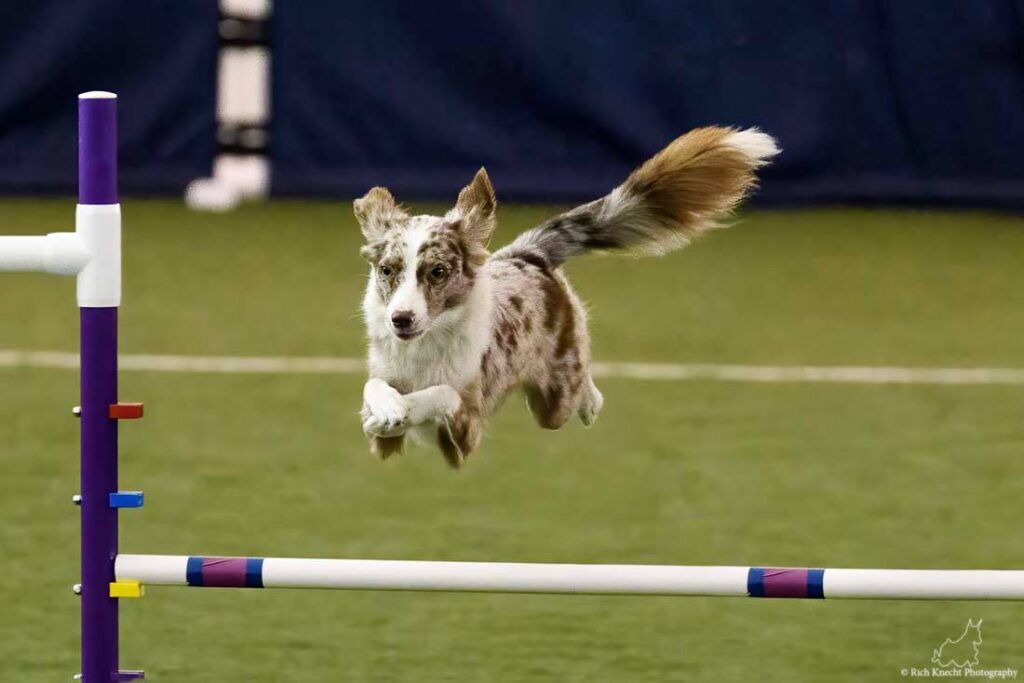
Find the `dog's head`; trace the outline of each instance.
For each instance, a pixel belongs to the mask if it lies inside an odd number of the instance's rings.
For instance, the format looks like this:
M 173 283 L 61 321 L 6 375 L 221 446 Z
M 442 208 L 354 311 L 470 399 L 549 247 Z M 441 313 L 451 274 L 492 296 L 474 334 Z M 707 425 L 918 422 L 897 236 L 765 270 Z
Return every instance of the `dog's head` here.
M 408 215 L 386 188 L 376 187 L 354 202 L 354 212 L 366 241 L 361 253 L 370 264 L 371 271 L 368 294 L 384 313 L 384 323 L 396 338 L 408 341 L 428 332 L 434 323 L 460 308 L 468 300 L 479 270 L 487 260 L 487 244 L 496 224 L 496 198 L 486 171 L 481 169 L 470 184 L 463 188 L 454 207 L 442 217 Z

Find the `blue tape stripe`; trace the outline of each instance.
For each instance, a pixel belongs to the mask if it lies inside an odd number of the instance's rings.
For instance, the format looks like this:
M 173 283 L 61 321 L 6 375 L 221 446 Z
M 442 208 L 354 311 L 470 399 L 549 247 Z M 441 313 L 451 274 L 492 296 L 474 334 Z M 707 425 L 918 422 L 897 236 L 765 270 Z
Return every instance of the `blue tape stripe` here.
M 824 569 L 809 569 L 807 580 L 807 598 L 824 599 L 823 585 Z
M 764 597 L 764 568 L 752 567 L 748 570 L 747 587 L 747 592 L 750 597 Z
M 202 573 L 203 563 L 203 557 L 190 556 L 187 561 L 186 576 L 188 586 L 203 587 L 203 577 Z
M 249 588 L 264 588 L 262 573 L 264 558 L 247 558 L 245 572 L 245 585 Z

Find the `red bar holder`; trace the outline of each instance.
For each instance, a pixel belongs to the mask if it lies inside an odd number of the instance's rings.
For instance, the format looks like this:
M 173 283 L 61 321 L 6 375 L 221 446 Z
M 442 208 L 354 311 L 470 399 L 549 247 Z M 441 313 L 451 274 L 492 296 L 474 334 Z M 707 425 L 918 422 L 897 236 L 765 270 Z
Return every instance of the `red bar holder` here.
M 142 418 L 144 413 L 144 405 L 141 403 L 117 403 L 109 405 L 108 413 L 108 417 L 113 420 L 129 420 Z

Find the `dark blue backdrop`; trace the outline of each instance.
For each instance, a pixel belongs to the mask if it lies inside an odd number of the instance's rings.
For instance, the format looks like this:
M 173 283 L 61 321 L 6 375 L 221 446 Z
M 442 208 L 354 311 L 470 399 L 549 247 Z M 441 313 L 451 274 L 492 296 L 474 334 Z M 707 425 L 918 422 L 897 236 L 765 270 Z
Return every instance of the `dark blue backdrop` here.
M 121 186 L 127 192 L 180 192 L 190 179 L 209 174 L 215 147 L 215 84 L 217 49 L 217 3 L 213 0 L 9 0 L 0 5 L 0 191 L 7 193 L 74 192 L 77 172 L 77 93 L 89 90 L 112 90 L 120 95 L 119 123 Z
M 762 201 L 880 201 L 1023 205 L 1024 196 L 1024 0 L 686 0 L 422 2 L 418 0 L 276 2 L 273 30 L 273 187 L 276 194 L 352 196 L 375 184 L 387 184 L 407 198 L 451 196 L 481 164 L 488 165 L 502 198 L 565 200 L 602 194 L 635 164 L 687 128 L 704 124 L 758 125 L 779 137 L 785 153 L 766 176 Z M 208 174 L 215 147 L 216 2 L 212 0 L 33 0 L 0 6 L 0 192 L 73 191 L 75 173 L 75 92 L 109 88 L 122 94 L 121 139 L 122 186 L 128 191 L 179 192 L 189 179 Z
M 343 2 L 279 2 L 275 8 L 273 78 L 273 186 L 278 194 L 354 196 L 375 184 L 387 184 L 405 197 L 451 197 L 482 163 L 488 167 L 501 198 L 565 199 L 602 194 L 637 162 L 686 129 L 708 123 L 761 126 L 779 138 L 785 153 L 764 181 L 763 200 L 780 202 L 845 201 L 1024 204 L 1024 3 L 1012 0 L 688 0 L 418 2 L 350 0 Z

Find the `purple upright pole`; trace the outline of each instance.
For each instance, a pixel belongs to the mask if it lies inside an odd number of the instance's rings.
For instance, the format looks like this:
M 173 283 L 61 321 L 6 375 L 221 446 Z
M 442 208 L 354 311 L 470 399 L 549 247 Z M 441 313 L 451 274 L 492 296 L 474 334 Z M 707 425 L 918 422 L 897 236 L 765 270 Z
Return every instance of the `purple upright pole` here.
M 109 405 L 117 403 L 117 307 L 84 307 L 80 307 L 81 339 L 81 578 L 82 677 L 86 683 L 112 683 L 118 680 L 118 602 L 109 597 L 109 585 L 114 579 L 114 563 L 118 550 L 117 510 L 109 506 L 109 494 L 118 491 L 118 454 L 117 421 L 109 418 Z M 117 205 L 116 131 L 116 98 L 108 93 L 88 93 L 79 97 L 79 205 Z

